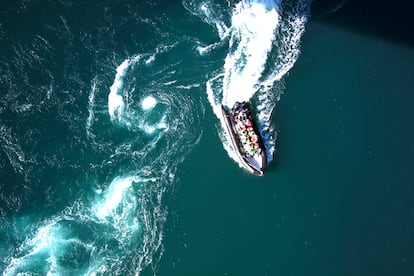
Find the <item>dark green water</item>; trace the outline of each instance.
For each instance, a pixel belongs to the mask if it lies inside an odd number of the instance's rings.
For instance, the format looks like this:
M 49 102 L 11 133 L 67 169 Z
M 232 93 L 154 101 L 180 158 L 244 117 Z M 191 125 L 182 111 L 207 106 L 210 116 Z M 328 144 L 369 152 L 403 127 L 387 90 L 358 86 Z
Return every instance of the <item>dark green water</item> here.
M 107 2 L 70 2 L 42 3 L 38 1 L 5 2 L 1 3 L 0 36 L 0 146 L 0 216 L 0 268 L 5 275 L 230 275 L 413 275 L 414 271 L 414 129 L 411 122 L 414 115 L 414 48 L 403 21 L 395 19 L 395 28 L 374 28 L 385 25 L 386 4 L 315 1 L 309 18 L 310 3 L 305 1 L 262 2 L 270 14 L 246 4 L 195 1 Z M 259 178 L 244 172 L 233 159 L 216 111 L 219 104 L 249 97 L 257 114 L 269 153 L 276 149 L 266 175 Z M 241 26 L 232 16 L 241 15 Z M 280 17 L 274 23 L 274 10 Z

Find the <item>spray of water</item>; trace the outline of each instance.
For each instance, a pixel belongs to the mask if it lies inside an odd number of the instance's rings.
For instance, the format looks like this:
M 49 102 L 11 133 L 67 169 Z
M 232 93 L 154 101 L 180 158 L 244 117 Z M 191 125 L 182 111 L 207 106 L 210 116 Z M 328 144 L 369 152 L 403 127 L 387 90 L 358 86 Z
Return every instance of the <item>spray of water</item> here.
M 224 67 L 223 90 L 223 104 L 227 106 L 232 106 L 237 101 L 249 101 L 258 89 L 264 68 L 275 37 L 276 29 L 279 23 L 279 15 L 275 6 L 270 5 L 268 0 L 267 3 L 253 2 L 241 2 L 235 5 L 232 17 L 232 27 L 231 36 L 229 42 L 229 52 L 226 57 Z

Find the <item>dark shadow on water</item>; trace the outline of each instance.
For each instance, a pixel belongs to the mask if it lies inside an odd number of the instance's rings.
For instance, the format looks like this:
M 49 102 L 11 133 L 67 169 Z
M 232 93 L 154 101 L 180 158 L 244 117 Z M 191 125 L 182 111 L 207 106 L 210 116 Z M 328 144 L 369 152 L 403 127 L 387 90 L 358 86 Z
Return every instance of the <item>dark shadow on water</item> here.
M 370 35 L 393 41 L 411 46 L 414 46 L 414 33 L 412 20 L 414 8 L 414 1 L 403 0 L 386 1 L 382 0 L 314 0 L 312 4 L 311 16 L 311 20 L 316 20 L 328 24 Z

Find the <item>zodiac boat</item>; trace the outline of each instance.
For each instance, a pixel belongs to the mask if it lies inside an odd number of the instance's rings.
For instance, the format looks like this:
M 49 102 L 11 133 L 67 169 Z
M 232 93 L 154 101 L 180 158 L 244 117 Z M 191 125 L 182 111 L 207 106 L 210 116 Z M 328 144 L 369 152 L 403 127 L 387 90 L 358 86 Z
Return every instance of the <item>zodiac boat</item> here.
M 249 103 L 245 102 L 240 103 L 236 102 L 232 109 L 228 109 L 222 105 L 222 112 L 231 141 L 243 167 L 244 168 L 251 173 L 259 176 L 263 175 L 267 168 L 267 156 L 263 141 L 257 126 L 251 112 Z

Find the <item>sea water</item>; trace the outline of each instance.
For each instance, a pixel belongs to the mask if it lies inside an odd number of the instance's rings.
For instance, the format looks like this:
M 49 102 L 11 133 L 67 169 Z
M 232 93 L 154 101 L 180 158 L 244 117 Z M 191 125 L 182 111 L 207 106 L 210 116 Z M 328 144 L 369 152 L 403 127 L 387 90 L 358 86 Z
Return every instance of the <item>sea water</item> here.
M 0 268 L 4 275 L 256 275 L 368 275 L 372 262 L 387 272 L 398 266 L 403 275 L 413 269 L 409 218 L 413 216 L 410 200 L 413 153 L 411 129 L 395 151 L 382 151 L 394 135 L 381 136 L 377 110 L 385 108 L 386 96 L 356 94 L 371 86 L 353 69 L 350 57 L 367 53 L 378 41 L 316 23 L 307 31 L 312 2 L 303 0 L 279 1 L 186 1 L 58 1 L 47 3 L 40 1 L 3 1 L 0 10 L 0 81 L 1 185 Z M 220 108 L 243 100 L 251 102 L 268 154 L 270 164 L 268 174 L 261 178 L 250 175 L 240 168 L 223 126 Z M 372 79 L 381 79 L 384 72 L 373 62 L 388 63 L 401 68 L 400 74 L 392 76 L 403 87 L 409 87 L 413 61 L 410 49 L 382 42 L 380 46 L 361 70 L 369 71 Z M 350 43 L 362 52 L 349 52 L 340 60 L 342 52 L 328 51 L 341 43 Z M 407 105 L 400 108 L 391 102 L 396 118 L 406 118 L 413 114 Z M 391 120 L 397 127 L 384 127 L 390 132 L 404 133 L 407 120 Z M 401 155 L 389 174 L 385 174 L 385 159 L 395 159 L 395 152 Z M 323 12 L 331 13 L 338 10 L 345 1 L 338 1 Z M 401 54 L 387 61 L 377 57 L 397 52 Z M 375 231 L 390 223 L 397 226 L 391 231 Z M 389 207 L 378 213 L 379 201 Z M 351 150 L 359 157 L 358 162 L 349 155 Z M 388 121 L 384 113 L 379 121 Z M 394 197 L 386 198 L 388 189 Z M 374 130 L 365 132 L 369 124 Z

